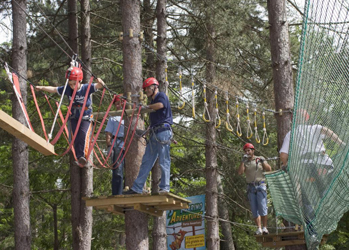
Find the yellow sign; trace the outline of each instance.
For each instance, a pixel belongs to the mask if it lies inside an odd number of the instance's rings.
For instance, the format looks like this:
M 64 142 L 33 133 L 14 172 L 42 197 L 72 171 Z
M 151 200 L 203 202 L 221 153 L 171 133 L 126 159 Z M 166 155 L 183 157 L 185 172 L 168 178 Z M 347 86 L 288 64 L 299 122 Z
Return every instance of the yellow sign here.
M 205 246 L 205 238 L 204 234 L 202 234 L 198 235 L 185 237 L 185 247 L 186 249 L 190 248 L 203 247 Z

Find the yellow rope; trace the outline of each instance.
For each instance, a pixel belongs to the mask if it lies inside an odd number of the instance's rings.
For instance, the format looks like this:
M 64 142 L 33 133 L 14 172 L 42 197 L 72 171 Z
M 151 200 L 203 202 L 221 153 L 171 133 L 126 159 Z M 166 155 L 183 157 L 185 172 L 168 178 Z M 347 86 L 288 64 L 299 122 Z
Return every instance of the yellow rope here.
M 269 139 L 266 129 L 265 117 L 265 113 L 263 109 L 262 115 L 263 119 L 263 136 L 262 143 L 264 146 L 268 145 L 269 141 Z
M 195 117 L 195 100 L 194 85 L 194 79 L 192 75 L 191 79 L 192 83 L 192 115 L 194 119 Z
M 237 97 L 236 99 L 236 110 L 237 114 L 236 115 L 237 125 L 236 132 L 238 137 L 241 137 L 242 136 L 242 132 L 240 122 L 239 106 L 239 102 Z
M 257 110 L 255 106 L 254 111 L 254 127 L 255 135 L 255 139 L 258 144 L 260 143 L 260 138 L 258 133 L 257 122 Z
M 246 136 L 247 138 L 248 139 L 252 138 L 253 134 L 251 126 L 251 122 L 249 116 L 249 106 L 248 103 L 246 107 L 247 117 L 247 132 Z
M 203 116 L 202 116 L 204 121 L 206 122 L 210 122 L 211 119 L 208 109 L 206 94 L 206 86 L 204 83 L 203 87 L 204 103 L 204 107 Z M 205 114 L 206 112 L 208 116 L 208 119 L 206 119 Z
M 233 128 L 230 123 L 230 119 L 228 118 L 230 118 L 229 105 L 229 95 L 227 91 L 226 96 L 226 123 L 225 121 L 226 128 L 229 132 L 233 132 Z
M 219 128 L 221 124 L 221 119 L 219 115 L 218 101 L 217 92 L 217 87 L 215 91 L 215 95 L 216 109 L 215 107 L 216 115 L 215 124 L 215 128 Z M 217 122 L 217 118 L 218 120 L 218 125 Z
M 179 85 L 180 99 L 184 101 L 183 102 L 182 106 L 178 106 L 178 109 L 181 110 L 185 107 L 185 102 L 183 98 L 182 87 L 182 74 L 181 65 L 178 70 L 179 78 Z

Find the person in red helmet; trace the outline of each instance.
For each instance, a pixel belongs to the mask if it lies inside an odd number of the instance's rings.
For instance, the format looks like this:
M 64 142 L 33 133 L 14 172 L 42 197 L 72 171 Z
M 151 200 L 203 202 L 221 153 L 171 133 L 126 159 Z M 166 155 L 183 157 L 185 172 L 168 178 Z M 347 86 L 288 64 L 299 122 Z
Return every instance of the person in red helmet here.
M 267 194 L 265 177 L 263 172 L 271 171 L 271 166 L 267 162 L 264 157 L 254 155 L 255 148 L 252 143 L 247 143 L 242 147 L 245 154 L 242 158 L 242 161 L 240 165 L 238 170 L 238 174 L 241 175 L 245 173 L 246 177 L 247 187 L 247 193 L 249 200 L 251 208 L 252 213 L 256 224 L 258 228 L 255 234 L 257 235 L 264 234 L 268 234 L 267 225 Z M 261 224 L 264 224 L 262 229 Z
M 65 76 L 68 81 L 69 87 L 68 86 L 63 94 L 64 86 L 57 87 L 51 86 L 35 86 L 36 90 L 45 91 L 51 93 L 57 93 L 60 95 L 64 95 L 68 97 L 70 102 L 76 84 L 78 84 L 78 89 L 75 96 L 71 112 L 70 120 L 71 132 L 70 136 L 75 133 L 78 121 L 85 98 L 88 86 L 88 84 L 82 84 L 83 77 L 83 73 L 80 67 L 70 67 L 66 72 Z M 92 128 L 91 123 L 93 119 L 92 110 L 92 105 L 91 94 L 95 92 L 99 89 L 104 87 L 105 83 L 99 78 L 96 79 L 97 83 L 93 83 L 91 87 L 87 96 L 87 100 L 83 116 L 76 139 L 75 138 L 74 146 L 78 163 L 83 166 L 87 163 L 86 155 L 88 151 L 90 136 Z
M 173 123 L 172 113 L 169 100 L 165 93 L 158 91 L 159 83 L 155 78 L 151 77 L 144 81 L 143 88 L 147 96 L 151 98 L 151 104 L 147 107 L 156 111 L 149 114 L 150 124 L 149 130 L 150 132 L 149 138 L 137 178 L 134 182 L 130 190 L 123 192 L 124 195 L 143 193 L 143 188 L 149 173 L 158 158 L 161 170 L 161 180 L 159 185 L 160 193 L 168 193 L 170 190 L 170 168 L 171 164 L 170 153 L 170 145 L 172 137 L 172 131 L 171 126 Z

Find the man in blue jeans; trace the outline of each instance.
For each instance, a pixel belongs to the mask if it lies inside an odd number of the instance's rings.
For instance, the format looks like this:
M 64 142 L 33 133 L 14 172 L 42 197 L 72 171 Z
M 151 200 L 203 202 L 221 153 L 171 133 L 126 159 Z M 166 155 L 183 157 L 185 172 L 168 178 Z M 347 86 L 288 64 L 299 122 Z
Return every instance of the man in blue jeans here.
M 238 174 L 241 175 L 245 172 L 247 185 L 247 191 L 252 213 L 256 224 L 258 228 L 255 234 L 257 235 L 264 234 L 268 234 L 267 225 L 267 197 L 265 177 L 263 172 L 271 171 L 271 167 L 263 157 L 255 156 L 254 153 L 255 147 L 250 143 L 246 143 L 243 148 L 245 154 L 242 159 L 241 163 L 238 170 Z M 263 224 L 263 229 L 261 228 L 261 224 Z
M 123 147 L 124 143 L 124 120 L 121 121 L 121 116 L 115 116 L 109 118 L 105 131 L 106 133 L 106 143 L 108 147 L 107 154 L 112 150 L 110 157 L 111 161 L 112 173 L 112 195 L 121 195 L 123 190 L 123 170 L 125 162 L 123 158 L 124 151 Z M 115 103 L 116 110 L 121 110 L 121 100 L 119 94 L 114 100 L 114 105 Z M 117 131 L 120 123 L 121 122 L 120 126 L 119 131 Z M 116 131 L 118 133 L 116 136 Z
M 151 98 L 151 104 L 147 107 L 156 111 L 150 114 L 150 135 L 142 161 L 139 173 L 130 190 L 123 192 L 123 194 L 138 194 L 142 193 L 144 185 L 148 176 L 158 157 L 161 170 L 161 181 L 159 186 L 160 190 L 159 193 L 168 193 L 170 190 L 170 167 L 171 163 L 170 154 L 170 145 L 172 137 L 172 132 L 171 125 L 173 124 L 172 113 L 169 100 L 165 93 L 159 91 L 159 82 L 154 78 L 152 77 L 145 80 L 143 84 L 143 88 L 147 96 Z

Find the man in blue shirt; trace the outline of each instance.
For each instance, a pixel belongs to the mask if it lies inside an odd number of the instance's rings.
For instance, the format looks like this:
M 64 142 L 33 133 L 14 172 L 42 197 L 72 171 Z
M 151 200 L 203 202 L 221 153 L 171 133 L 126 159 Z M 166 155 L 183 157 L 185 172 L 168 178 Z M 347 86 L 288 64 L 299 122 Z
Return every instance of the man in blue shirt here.
M 110 156 L 112 164 L 112 195 L 121 195 L 123 190 L 123 171 L 125 160 L 123 159 L 124 151 L 123 147 L 124 143 L 124 122 L 121 118 L 121 116 L 115 116 L 109 118 L 105 131 L 106 133 L 106 143 L 108 147 L 108 154 L 112 150 L 111 156 Z M 114 99 L 114 103 L 117 111 L 121 109 L 121 103 L 120 94 Z M 120 122 L 121 124 L 117 135 L 116 135 Z M 114 144 L 112 148 L 113 141 Z M 114 141 L 115 138 L 115 143 Z
M 89 92 L 87 96 L 87 100 L 82 119 L 77 136 L 75 140 L 74 145 L 76 156 L 80 165 L 83 166 L 87 163 L 86 155 L 88 151 L 92 127 L 91 123 L 93 118 L 92 111 L 92 105 L 91 94 L 95 92 L 99 89 L 104 87 L 105 83 L 99 78 L 97 78 L 97 83 L 91 85 Z M 77 67 L 73 67 L 72 69 L 68 69 L 66 73 L 66 79 L 69 79 L 69 86 L 66 87 L 64 94 L 71 100 L 72 96 L 76 83 L 78 84 L 78 89 L 75 96 L 72 107 L 70 118 L 71 134 L 74 134 L 76 129 L 81 110 L 84 102 L 88 86 L 88 84 L 81 84 L 83 77 L 83 73 L 81 69 Z M 57 93 L 62 96 L 64 90 L 64 86 L 57 87 L 49 86 L 36 86 L 37 90 L 45 91 L 51 93 Z
M 156 111 L 150 114 L 150 137 L 145 150 L 137 179 L 134 182 L 130 190 L 122 193 L 125 194 L 137 194 L 142 193 L 144 185 L 148 176 L 158 157 L 161 170 L 161 181 L 159 186 L 160 190 L 160 193 L 168 193 L 170 190 L 170 167 L 171 163 L 170 154 L 170 145 L 172 137 L 172 132 L 171 125 L 173 124 L 172 113 L 169 100 L 165 93 L 159 91 L 159 82 L 154 78 L 152 77 L 145 80 L 143 84 L 143 88 L 147 96 L 151 98 L 151 104 L 147 107 Z

